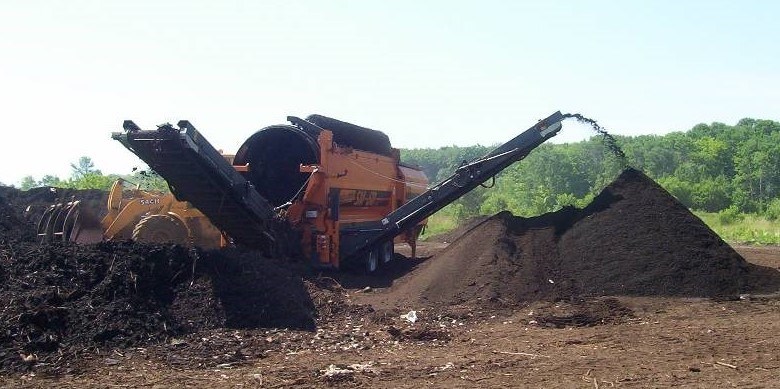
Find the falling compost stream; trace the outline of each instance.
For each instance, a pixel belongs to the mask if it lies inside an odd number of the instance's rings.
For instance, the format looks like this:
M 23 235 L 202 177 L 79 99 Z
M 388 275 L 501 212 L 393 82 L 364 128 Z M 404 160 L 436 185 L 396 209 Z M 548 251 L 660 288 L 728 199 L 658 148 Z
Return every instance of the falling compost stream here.
M 626 156 L 622 149 L 618 146 L 615 138 L 606 131 L 606 129 L 599 125 L 596 120 L 588 118 L 580 114 L 563 114 L 564 118 L 574 118 L 581 123 L 587 124 L 592 127 L 592 129 L 602 136 L 603 142 L 606 147 L 618 158 L 623 168 L 625 168 L 629 166 Z

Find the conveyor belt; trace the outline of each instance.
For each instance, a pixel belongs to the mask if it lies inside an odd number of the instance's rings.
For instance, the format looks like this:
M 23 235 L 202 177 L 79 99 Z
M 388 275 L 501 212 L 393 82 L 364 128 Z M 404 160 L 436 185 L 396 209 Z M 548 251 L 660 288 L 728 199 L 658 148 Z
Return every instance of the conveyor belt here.
M 167 181 L 172 191 L 178 200 L 189 202 L 206 215 L 214 225 L 228 234 L 236 243 L 252 247 L 266 248 L 274 239 L 270 233 L 271 225 L 276 215 L 272 207 L 254 188 L 188 121 L 180 121 L 178 125 L 180 130 L 170 125 L 164 125 L 153 131 L 141 131 L 133 122 L 125 121 L 126 132 L 113 134 L 112 138 L 117 140 L 139 157 Z
M 515 162 L 524 158 L 534 149 L 556 134 L 562 128 L 560 123 L 564 118 L 560 112 L 556 112 L 484 156 L 459 167 L 453 175 L 398 208 L 379 221 L 364 224 L 354 229 L 342 230 L 342 238 L 340 244 L 340 250 L 343 258 L 358 256 L 386 241 L 391 241 L 393 237 L 414 226 L 445 206 L 453 202 L 500 172 Z

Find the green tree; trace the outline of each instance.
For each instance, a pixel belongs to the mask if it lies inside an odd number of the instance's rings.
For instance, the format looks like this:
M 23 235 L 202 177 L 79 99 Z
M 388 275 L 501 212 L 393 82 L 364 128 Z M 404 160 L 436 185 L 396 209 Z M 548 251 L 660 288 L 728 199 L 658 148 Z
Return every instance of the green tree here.
M 70 179 L 64 180 L 54 175 L 45 175 L 37 182 L 33 176 L 27 176 L 22 179 L 21 185 L 23 190 L 25 190 L 36 187 L 42 187 L 47 186 L 52 187 L 82 189 L 93 189 L 108 190 L 113 182 L 119 176 L 113 175 L 104 176 L 100 170 L 96 169 L 91 159 L 85 156 L 80 158 L 78 162 L 70 164 L 72 170 Z
M 38 186 L 38 182 L 35 180 L 33 176 L 28 175 L 28 176 L 23 177 L 20 184 L 20 189 L 24 191 L 34 188 Z
M 114 175 L 103 175 L 99 169 L 96 169 L 94 164 L 91 158 L 83 155 L 79 160 L 77 164 L 70 164 L 72 170 L 71 179 L 65 184 L 69 187 L 77 189 L 90 189 L 109 190 L 113 182 L 118 176 Z
M 100 170 L 96 169 L 94 164 L 91 158 L 87 156 L 81 156 L 77 164 L 72 163 L 70 164 L 72 171 L 71 177 L 74 181 L 82 178 L 88 175 L 101 175 Z
M 129 181 L 137 184 L 141 189 L 166 193 L 169 192 L 169 186 L 164 178 L 154 171 L 150 169 L 151 170 L 142 170 L 136 171 L 129 177 Z
M 68 187 L 67 183 L 56 176 L 52 175 L 46 175 L 38 182 L 38 186 L 61 187 Z
M 79 178 L 70 181 L 69 186 L 76 189 L 93 189 L 108 190 L 118 176 L 113 175 L 105 176 L 101 174 L 95 173 L 89 173 Z

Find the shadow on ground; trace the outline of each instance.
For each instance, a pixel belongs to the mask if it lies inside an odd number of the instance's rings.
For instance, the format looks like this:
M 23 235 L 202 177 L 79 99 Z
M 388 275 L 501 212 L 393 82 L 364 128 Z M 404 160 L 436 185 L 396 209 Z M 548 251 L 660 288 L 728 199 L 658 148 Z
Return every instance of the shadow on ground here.
M 341 284 L 344 288 L 353 289 L 369 287 L 374 288 L 385 288 L 391 286 L 393 282 L 411 272 L 432 256 L 428 256 L 415 258 L 409 258 L 401 254 L 396 253 L 393 261 L 382 265 L 378 271 L 374 274 L 367 274 L 360 269 L 350 269 L 346 271 L 333 272 L 327 275 L 333 278 Z

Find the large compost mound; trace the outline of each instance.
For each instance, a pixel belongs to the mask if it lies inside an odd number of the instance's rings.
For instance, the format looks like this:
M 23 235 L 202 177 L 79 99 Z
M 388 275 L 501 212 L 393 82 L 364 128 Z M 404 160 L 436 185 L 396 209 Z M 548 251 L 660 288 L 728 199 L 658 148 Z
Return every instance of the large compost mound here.
M 0 241 L 0 369 L 20 369 L 33 364 L 58 368 L 83 353 L 102 348 L 141 346 L 165 341 L 173 337 L 209 329 L 275 327 L 313 329 L 316 311 L 303 279 L 285 263 L 242 252 L 195 252 L 176 245 L 144 245 L 127 242 L 100 243 L 95 245 L 51 244 L 41 246 L 17 241 Z
M 0 370 L 41 369 L 56 372 L 67 371 L 78 356 L 115 347 L 140 347 L 198 331 L 222 328 L 282 327 L 313 330 L 317 311 L 313 300 L 318 294 L 301 276 L 301 264 L 280 259 L 271 259 L 239 250 L 207 251 L 191 250 L 175 245 L 146 245 L 129 242 L 110 242 L 88 245 L 57 243 L 38 245 L 30 231 L 32 226 L 23 213 L 26 205 L 54 201 L 48 190 L 21 192 L 11 188 L 3 188 L 0 194 Z M 104 199 L 98 190 L 93 198 Z
M 608 295 L 732 297 L 744 292 L 778 285 L 778 271 L 748 264 L 744 259 L 671 195 L 641 172 L 628 168 L 584 209 L 565 208 L 557 212 L 531 218 L 516 217 L 508 212 L 502 212 L 482 222 L 455 241 L 441 254 L 408 279 L 402 281 L 393 292 L 399 301 L 438 304 L 455 304 L 484 301 L 511 303 L 543 299 L 555 300 Z

